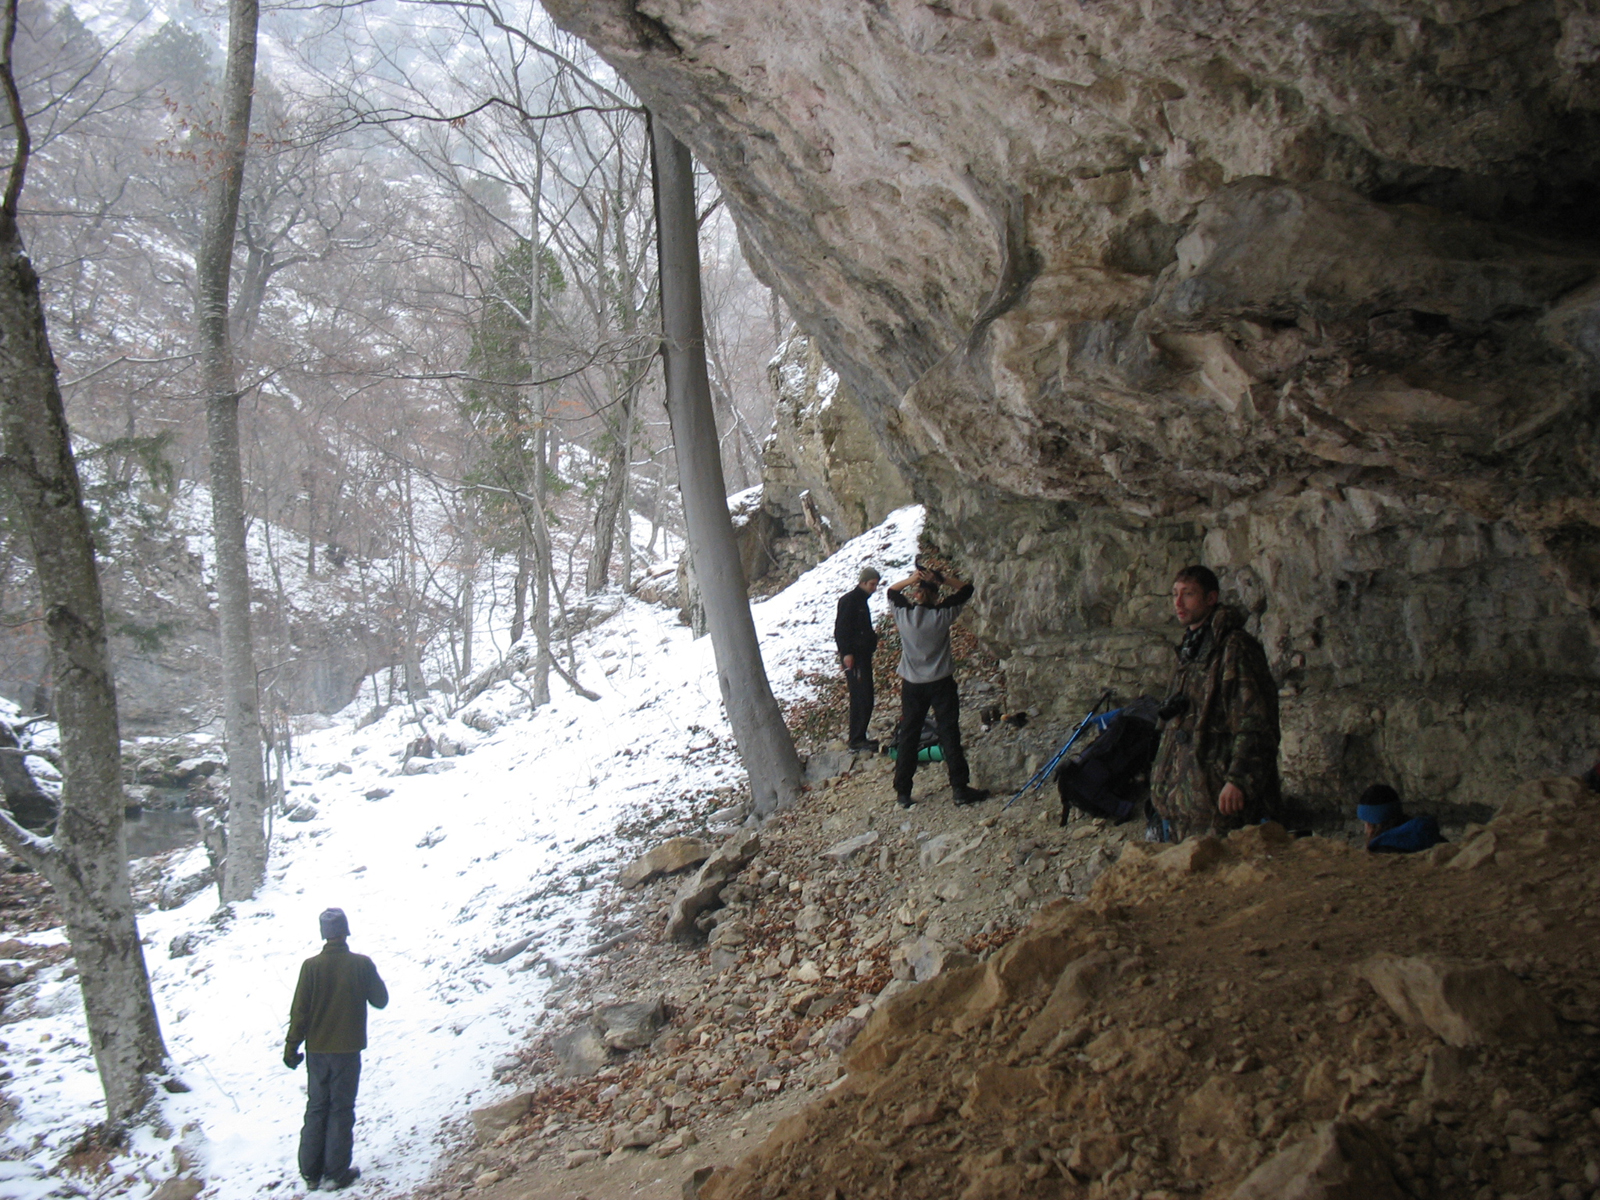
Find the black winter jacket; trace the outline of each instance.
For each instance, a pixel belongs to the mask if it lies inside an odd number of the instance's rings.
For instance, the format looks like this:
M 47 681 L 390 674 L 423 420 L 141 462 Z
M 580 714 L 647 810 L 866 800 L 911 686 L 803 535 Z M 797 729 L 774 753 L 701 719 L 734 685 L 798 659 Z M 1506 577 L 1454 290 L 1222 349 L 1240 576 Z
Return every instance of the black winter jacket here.
M 834 634 L 838 653 L 842 656 L 847 655 L 867 657 L 875 651 L 880 639 L 873 625 L 868 603 L 869 594 L 857 585 L 839 599 Z

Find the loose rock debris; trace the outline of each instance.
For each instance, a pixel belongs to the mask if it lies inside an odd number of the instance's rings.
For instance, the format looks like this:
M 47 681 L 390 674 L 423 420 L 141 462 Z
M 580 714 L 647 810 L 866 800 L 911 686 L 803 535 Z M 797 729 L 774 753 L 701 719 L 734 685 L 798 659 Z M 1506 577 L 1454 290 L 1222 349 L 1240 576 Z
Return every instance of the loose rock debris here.
M 1422 857 L 1372 856 L 1340 838 L 1291 839 L 1274 825 L 1163 849 L 1087 821 L 1057 828 L 1027 810 L 981 818 L 931 797 L 908 814 L 891 811 L 886 778 L 869 767 L 763 827 L 760 853 L 726 884 L 705 945 L 641 944 L 601 962 L 602 978 L 572 986 L 573 1009 L 603 994 L 631 1001 L 665 994 L 665 1025 L 649 1046 L 611 1055 L 592 1079 L 541 1086 L 550 1052 L 532 1047 L 526 1109 L 432 1190 L 471 1192 L 487 1170 L 499 1173 L 487 1196 L 578 1195 L 546 1184 L 563 1177 L 590 1195 L 604 1195 L 609 1170 L 658 1154 L 671 1196 L 698 1169 L 700 1199 L 1067 1196 L 1074 1200 L 1305 1197 L 1590 1198 L 1600 1186 L 1600 984 L 1594 974 L 1600 907 L 1593 797 L 1572 781 L 1541 781 L 1512 796 L 1492 823 Z M 700 1143 L 770 1106 L 794 1108 L 759 1148 L 738 1161 L 725 1138 L 707 1163 Z M 635 894 L 657 937 L 681 880 L 665 879 Z M 880 837 L 836 865 L 820 852 L 872 830 Z M 1091 883 L 1084 868 L 1098 858 L 1110 863 Z

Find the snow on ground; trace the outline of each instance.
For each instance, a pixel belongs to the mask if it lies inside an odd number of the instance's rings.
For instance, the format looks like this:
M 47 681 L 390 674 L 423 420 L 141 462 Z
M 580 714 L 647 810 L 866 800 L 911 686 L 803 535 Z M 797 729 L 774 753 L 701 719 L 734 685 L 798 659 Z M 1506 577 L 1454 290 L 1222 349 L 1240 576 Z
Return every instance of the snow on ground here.
M 618 827 L 654 808 L 701 816 L 717 802 L 712 792 L 743 781 L 717 694 L 710 638 L 694 641 L 669 611 L 628 600 L 606 624 L 579 639 L 580 679 L 603 698 L 586 702 L 553 677 L 551 704 L 531 711 L 516 677 L 498 685 L 452 716 L 422 714 L 424 728 L 464 744 L 465 756 L 438 760 L 439 774 L 397 775 L 405 745 L 420 734 L 414 709 L 395 707 L 375 725 L 353 729 L 355 706 L 333 728 L 303 736 L 289 804 L 310 800 L 317 817 L 276 827 L 268 885 L 219 921 L 213 888 L 178 910 L 146 914 L 141 924 L 165 1037 L 190 1093 L 167 1100 L 169 1118 L 201 1160 L 209 1198 L 252 1198 L 297 1181 L 294 1158 L 305 1076 L 281 1065 L 283 1034 L 299 962 L 319 949 L 316 914 L 332 904 L 349 913 L 352 948 L 373 957 L 392 994 L 388 1009 L 371 1013 L 357 1124 L 357 1160 L 365 1175 L 350 1195 L 383 1196 L 422 1182 L 468 1111 L 493 1099 L 492 1065 L 540 1024 L 545 996 L 603 932 L 591 927 L 592 893 L 637 846 L 619 836 Z M 79 1194 L 44 1176 L 102 1110 L 75 985 L 52 967 L 6 1015 L 33 1013 L 0 1029 L 17 1118 L 0 1139 L 0 1197 Z M 834 603 L 869 562 L 891 577 L 912 563 L 923 512 L 907 507 L 754 609 L 769 677 L 780 698 L 799 698 L 804 673 L 831 670 Z M 171 1172 L 173 1146 L 147 1137 L 116 1173 L 83 1192 L 138 1195 Z M 482 955 L 530 936 L 534 946 L 503 965 L 487 964 Z M 169 958 L 171 939 L 192 932 L 198 945 L 193 955 Z M 474 713 L 487 734 L 456 719 Z

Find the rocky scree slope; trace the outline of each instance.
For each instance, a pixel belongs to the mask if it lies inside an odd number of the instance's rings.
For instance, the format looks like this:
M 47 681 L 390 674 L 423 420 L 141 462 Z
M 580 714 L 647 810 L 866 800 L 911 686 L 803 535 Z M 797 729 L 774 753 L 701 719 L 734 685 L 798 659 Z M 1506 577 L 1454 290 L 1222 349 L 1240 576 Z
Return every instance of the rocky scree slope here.
M 1165 674 L 1162 597 L 1175 566 L 1201 558 L 1221 571 L 1229 597 L 1253 609 L 1285 693 L 1285 777 L 1291 793 L 1330 808 L 1377 775 L 1450 803 L 1491 803 L 1523 779 L 1571 767 L 1595 734 L 1600 525 L 1595 358 L 1600 352 L 1600 248 L 1594 238 L 1600 26 L 1576 3 L 1294 2 L 1245 9 L 1216 0 L 1113 6 L 1034 0 L 1009 5 L 551 1 L 555 19 L 593 44 L 717 175 L 756 271 L 784 296 L 929 510 L 929 534 L 972 571 L 980 633 L 1007 652 L 1012 703 L 1073 712 L 1111 683 L 1136 693 Z
M 645 863 L 678 869 L 599 896 L 596 926 L 603 933 L 580 968 L 557 981 L 548 1005 L 565 1020 L 501 1060 L 498 1078 L 516 1094 L 472 1116 L 479 1141 L 446 1167 L 426 1196 L 467 1191 L 493 1197 L 604 1195 L 664 1176 L 674 1197 L 685 1174 L 733 1158 L 741 1144 L 732 1131 L 754 1133 L 842 1078 L 841 1055 L 877 1006 L 914 984 L 1003 943 L 1041 906 L 1063 896 L 1086 897 L 1095 878 L 1114 860 L 1130 830 L 1081 819 L 1060 827 L 1056 806 L 1035 799 L 1001 814 L 951 806 L 941 768 L 919 779 L 920 803 L 907 813 L 894 805 L 888 759 L 846 756 L 847 772 L 817 785 L 806 803 L 773 817 L 758 830 L 722 835 L 748 855 L 678 941 L 664 935 L 676 904 L 719 839 L 700 835 L 653 845 L 645 828 L 632 830 Z M 638 1037 L 620 1031 L 645 1009 Z
M 880 1006 L 845 1053 L 845 1083 L 776 1128 L 761 1149 L 699 1187 L 701 1200 L 765 1197 L 961 1196 L 964 1200 L 1026 1196 L 1086 1198 L 1266 1197 L 1589 1197 L 1600 1182 L 1600 1092 L 1595 957 L 1600 907 L 1591 870 L 1594 796 L 1562 778 L 1525 786 L 1488 826 L 1423 857 L 1379 857 L 1332 838 L 1291 839 L 1271 825 L 1169 848 L 1129 845 L 1082 905 L 1057 900 L 985 961 L 948 970 Z
M 522 1090 L 472 1117 L 479 1137 L 424 1194 L 538 1198 L 619 1194 L 729 1196 L 1231 1196 L 1256 1169 L 1267 1172 L 1239 1197 L 1287 1195 L 1284 1173 L 1347 1172 L 1365 1189 L 1351 1196 L 1588 1196 L 1600 1182 L 1595 961 L 1600 904 L 1588 864 L 1593 797 L 1568 778 L 1525 786 L 1488 825 L 1449 830 L 1456 843 L 1417 859 L 1369 856 L 1341 837 L 1290 839 L 1274 826 L 1171 848 L 1147 846 L 1132 829 L 1076 818 L 1061 827 L 1055 806 L 1036 797 L 1005 812 L 953 808 L 937 785 L 908 813 L 893 806 L 887 762 L 863 758 L 801 806 L 728 840 L 746 856 L 682 942 L 660 936 L 716 840 L 643 860 L 680 869 L 601 897 L 610 936 L 551 1001 L 569 1020 L 504 1062 L 503 1079 Z M 767 1145 L 735 1167 L 747 1134 L 778 1123 Z

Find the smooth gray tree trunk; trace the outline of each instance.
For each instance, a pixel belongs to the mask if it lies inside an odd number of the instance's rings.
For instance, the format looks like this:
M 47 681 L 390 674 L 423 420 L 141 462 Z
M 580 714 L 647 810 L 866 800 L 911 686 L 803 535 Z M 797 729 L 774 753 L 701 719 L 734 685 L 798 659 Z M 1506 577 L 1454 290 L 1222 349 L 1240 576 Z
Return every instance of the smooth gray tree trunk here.
M 251 591 L 246 550 L 245 517 L 238 420 L 240 398 L 229 318 L 230 278 L 253 99 L 258 17 L 258 0 L 230 0 L 228 55 L 224 82 L 222 136 L 207 202 L 197 263 L 197 314 L 199 355 L 203 370 L 212 495 L 229 798 L 226 853 L 219 885 L 223 903 L 252 897 L 265 878 L 267 849 L 264 822 L 266 801 L 256 675 L 251 628 Z
M 798 798 L 802 766 L 766 676 L 729 511 L 706 363 L 692 157 L 686 147 L 652 114 L 659 266 L 667 408 L 675 447 L 690 553 L 706 613 L 724 705 L 749 779 L 754 810 L 763 816 L 791 804 Z
M 71 446 L 37 278 L 24 249 L 16 219 L 29 150 L 28 134 L 11 67 L 17 0 L 5 0 L 0 77 L 18 144 L 0 214 L 0 479 L 11 490 L 28 536 L 49 642 L 63 781 L 60 810 L 53 838 L 37 838 L 0 811 L 0 841 L 44 874 L 56 893 L 79 974 L 87 1029 L 112 1124 L 121 1124 L 139 1113 L 151 1099 L 154 1079 L 169 1070 L 133 908 L 125 852 L 119 725 L 93 541 Z
M 534 435 L 533 440 L 531 535 L 533 555 L 533 598 L 531 621 L 536 653 L 530 674 L 531 702 L 536 706 L 550 703 L 549 678 L 553 658 L 551 650 L 551 594 L 554 560 L 552 539 L 548 521 L 550 429 L 550 404 L 547 387 L 535 386 L 532 390 Z M 530 378 L 537 380 L 544 375 L 543 344 L 545 273 L 544 267 L 545 245 L 541 236 L 542 192 L 545 162 L 541 143 L 536 139 L 537 164 L 530 196 L 530 301 L 529 334 Z

